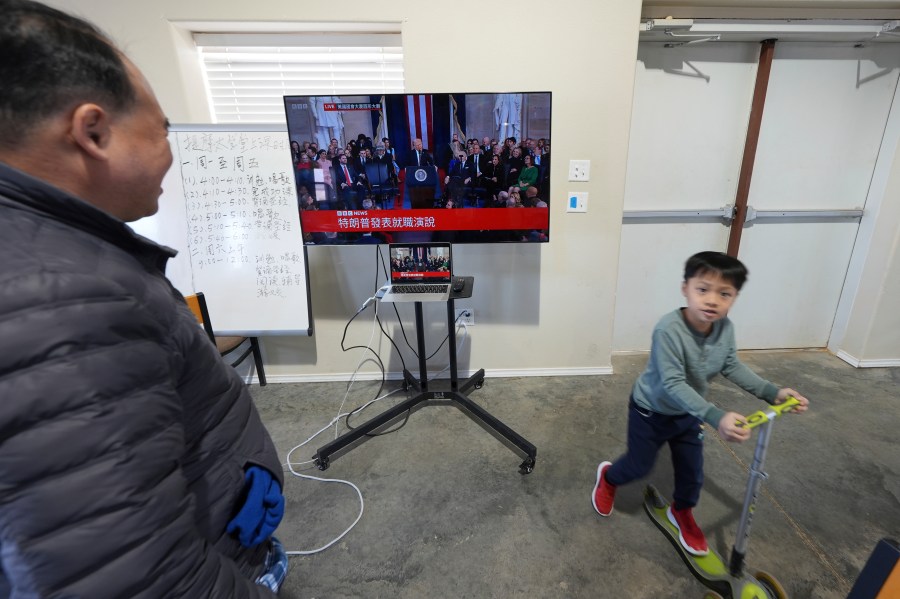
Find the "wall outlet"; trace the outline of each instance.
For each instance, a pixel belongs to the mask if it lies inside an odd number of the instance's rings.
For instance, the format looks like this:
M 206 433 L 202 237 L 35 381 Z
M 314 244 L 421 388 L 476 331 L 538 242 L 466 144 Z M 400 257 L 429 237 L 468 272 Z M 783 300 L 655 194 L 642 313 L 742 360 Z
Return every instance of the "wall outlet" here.
M 464 324 L 468 326 L 472 326 L 475 324 L 474 319 L 474 309 L 470 308 L 456 308 L 455 311 L 455 324 Z
M 590 173 L 590 160 L 570 160 L 569 169 L 569 181 L 589 181 Z

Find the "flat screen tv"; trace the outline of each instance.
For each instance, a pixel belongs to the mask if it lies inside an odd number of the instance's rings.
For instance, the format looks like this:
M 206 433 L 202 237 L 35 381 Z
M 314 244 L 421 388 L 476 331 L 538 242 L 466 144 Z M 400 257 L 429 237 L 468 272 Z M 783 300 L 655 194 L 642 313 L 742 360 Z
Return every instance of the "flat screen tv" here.
M 304 242 L 315 245 L 440 241 L 458 243 L 549 242 L 550 237 L 550 182 L 551 92 L 525 92 L 521 93 L 405 94 L 322 96 L 284 96 L 284 100 Z

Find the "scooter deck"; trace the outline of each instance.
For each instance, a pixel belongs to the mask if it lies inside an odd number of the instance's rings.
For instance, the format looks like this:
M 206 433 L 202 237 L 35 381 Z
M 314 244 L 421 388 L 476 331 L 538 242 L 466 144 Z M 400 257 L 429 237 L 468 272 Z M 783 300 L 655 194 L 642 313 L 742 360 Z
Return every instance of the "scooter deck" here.
M 712 548 L 706 556 L 696 556 L 687 552 L 680 543 L 678 530 L 669 522 L 666 512 L 669 504 L 653 485 L 648 485 L 645 490 L 644 508 L 650 518 L 672 543 L 691 572 L 701 583 L 726 598 L 755 599 L 768 599 L 769 595 L 750 577 L 737 581 L 731 576 L 727 566 Z

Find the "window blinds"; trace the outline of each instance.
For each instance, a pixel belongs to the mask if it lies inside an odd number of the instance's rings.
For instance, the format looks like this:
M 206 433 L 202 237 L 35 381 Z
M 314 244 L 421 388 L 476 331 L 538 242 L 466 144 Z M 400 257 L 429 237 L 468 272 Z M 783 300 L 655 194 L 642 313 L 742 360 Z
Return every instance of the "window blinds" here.
M 322 95 L 343 96 L 357 94 L 372 95 L 403 92 L 403 55 L 399 34 L 368 33 L 266 34 L 198 34 L 193 35 L 205 75 L 213 123 L 279 123 L 285 121 L 282 95 Z

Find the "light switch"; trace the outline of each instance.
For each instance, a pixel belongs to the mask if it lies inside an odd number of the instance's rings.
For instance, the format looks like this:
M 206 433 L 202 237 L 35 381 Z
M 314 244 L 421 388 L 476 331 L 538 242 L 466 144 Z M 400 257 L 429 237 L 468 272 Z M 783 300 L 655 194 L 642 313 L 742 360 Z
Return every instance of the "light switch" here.
M 569 192 L 568 197 L 567 212 L 587 212 L 588 192 Z

